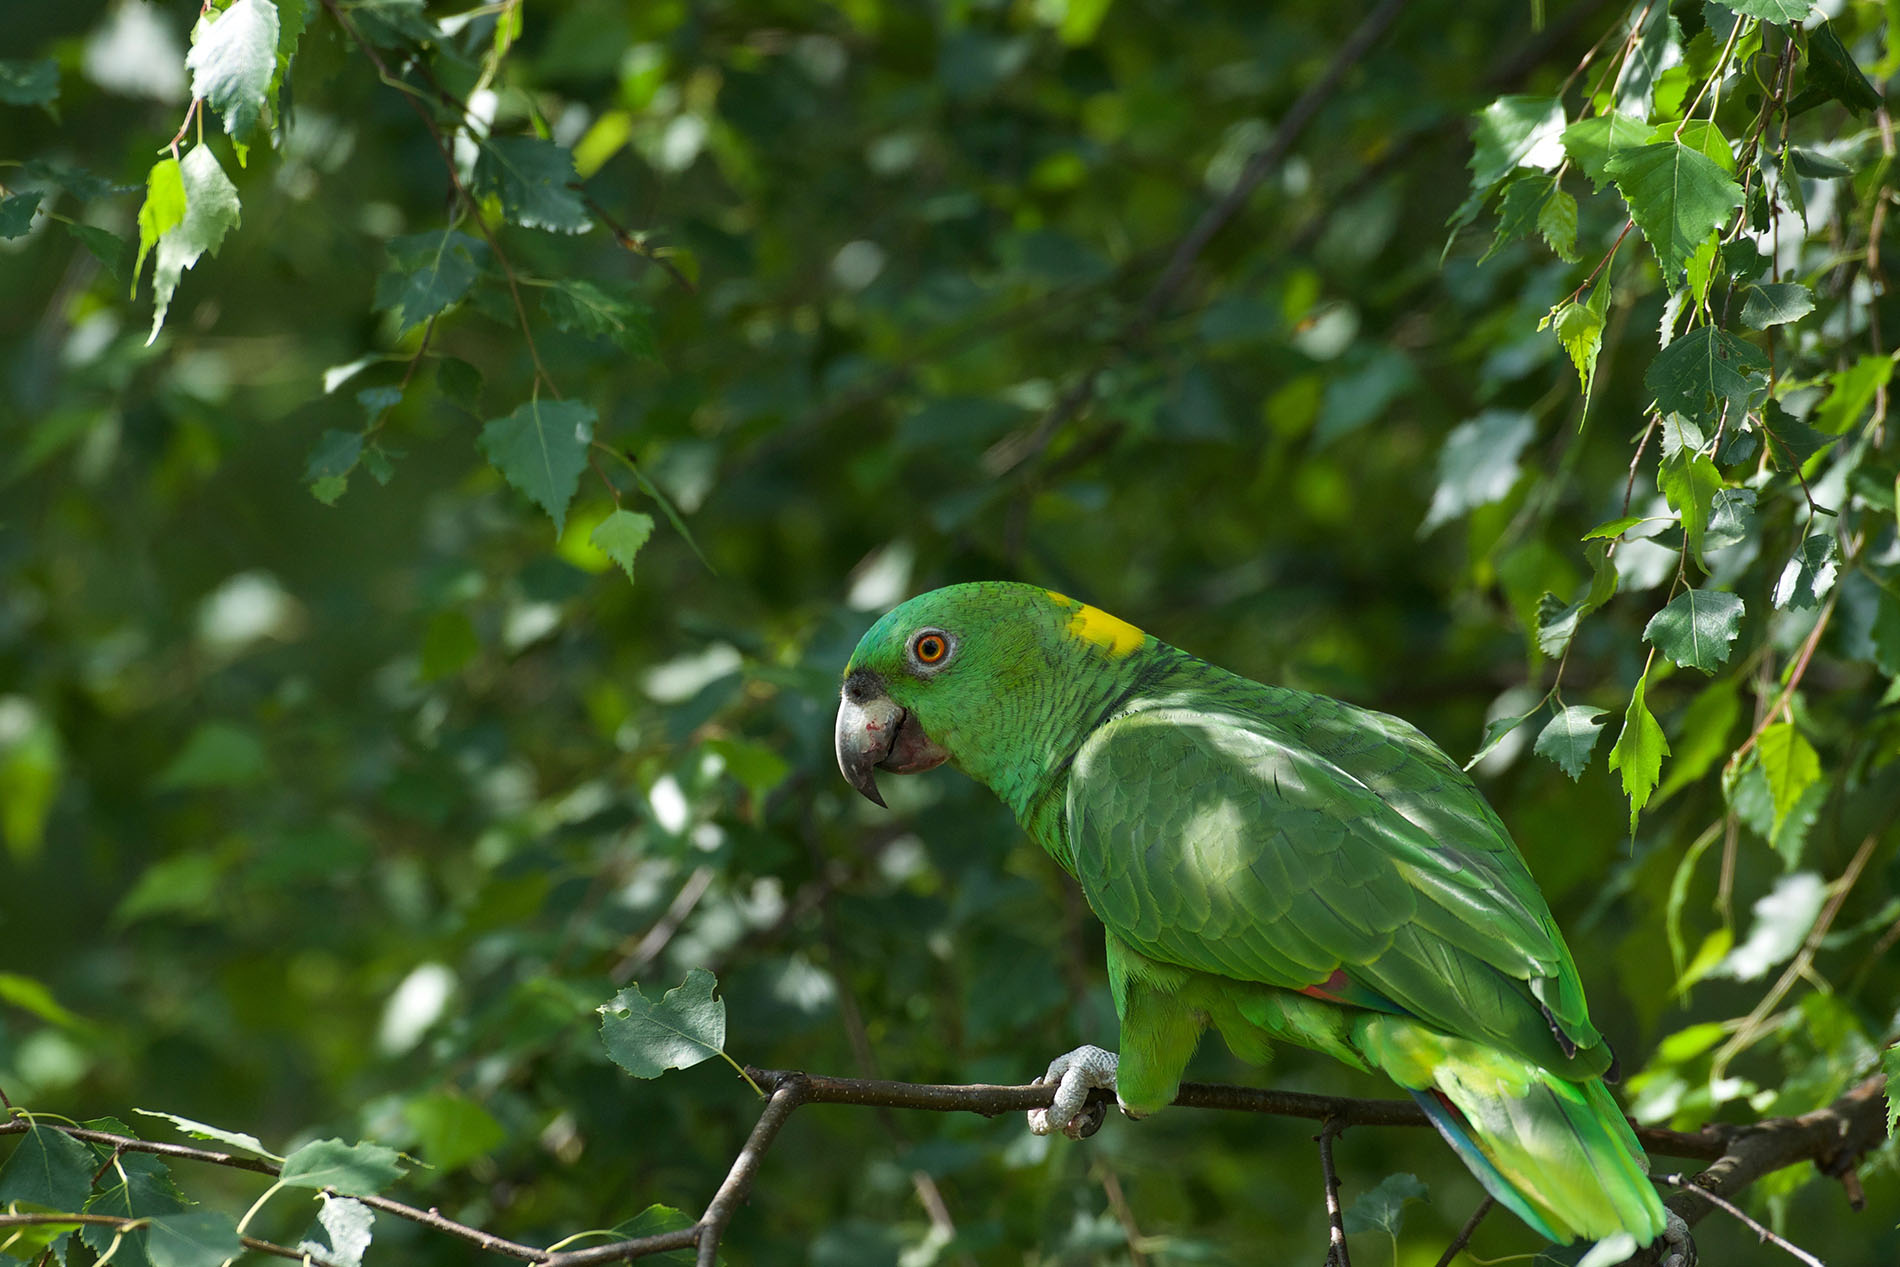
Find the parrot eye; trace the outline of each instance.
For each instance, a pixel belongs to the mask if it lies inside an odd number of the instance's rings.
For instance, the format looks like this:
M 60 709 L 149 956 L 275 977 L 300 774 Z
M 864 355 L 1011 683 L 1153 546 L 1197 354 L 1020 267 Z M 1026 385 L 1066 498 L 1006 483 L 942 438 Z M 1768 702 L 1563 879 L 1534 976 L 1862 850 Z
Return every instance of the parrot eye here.
M 922 667 L 935 667 L 945 661 L 951 653 L 952 643 L 949 635 L 941 630 L 927 629 L 914 634 L 909 645 L 909 653 L 914 662 Z

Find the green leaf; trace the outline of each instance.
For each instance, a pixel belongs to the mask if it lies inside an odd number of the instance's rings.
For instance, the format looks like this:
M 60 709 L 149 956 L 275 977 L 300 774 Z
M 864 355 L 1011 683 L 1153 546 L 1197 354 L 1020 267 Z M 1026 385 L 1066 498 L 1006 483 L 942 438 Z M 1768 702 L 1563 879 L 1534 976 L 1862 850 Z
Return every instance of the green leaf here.
M 1703 325 L 1674 340 L 1657 355 L 1645 375 L 1645 386 L 1655 395 L 1661 410 L 1694 418 L 1714 417 L 1720 410 L 1720 401 L 1729 403 L 1729 418 L 1738 425 L 1756 391 L 1765 391 L 1770 363 L 1765 353 L 1728 332 Z M 1712 410 L 1708 401 L 1711 395 L 1719 402 Z
M 484 1107 L 460 1095 L 437 1094 L 408 1101 L 403 1107 L 403 1117 L 417 1133 L 421 1158 L 439 1171 L 453 1171 L 490 1152 L 507 1139 L 504 1129 Z
M 1687 541 L 1693 554 L 1700 558 L 1704 548 L 1705 536 L 1715 496 L 1725 485 L 1720 472 L 1708 457 L 1686 449 L 1663 461 L 1659 474 L 1659 486 L 1669 504 L 1680 516 Z
M 424 0 L 358 0 L 348 8 L 351 19 L 365 39 L 383 48 L 404 49 L 438 42 L 442 36 L 441 30 L 426 18 Z
M 27 1012 L 50 1024 L 72 1029 L 86 1028 L 86 1020 L 60 1004 L 51 990 L 41 982 L 31 977 L 9 972 L 0 972 L 0 1001 Z
M 1875 402 L 1879 389 L 1890 381 L 1893 369 L 1892 358 L 1883 353 L 1863 357 L 1854 364 L 1827 376 L 1832 391 L 1815 410 L 1813 416 L 1818 430 L 1838 436 L 1862 420 Z
M 1522 714 L 1512 714 L 1492 719 L 1486 723 L 1479 747 L 1462 768 L 1468 772 L 1491 754 L 1507 736 L 1537 712 L 1535 708 Z
M 192 96 L 205 99 L 223 116 L 227 134 L 233 137 L 249 136 L 266 104 L 268 90 L 275 70 L 280 27 L 278 11 L 272 0 L 236 0 L 228 9 L 207 11 L 192 29 L 192 48 L 185 62 L 192 75 Z
M 181 164 L 176 158 L 166 158 L 155 164 L 148 173 L 145 198 L 138 214 L 140 233 L 139 248 L 133 273 L 134 285 L 148 253 L 164 235 L 177 227 L 183 220 L 187 204 Z
M 1821 778 L 1821 769 L 1818 754 L 1796 727 L 1791 722 L 1780 722 L 1765 729 L 1756 743 L 1760 764 L 1766 777 L 1773 802 L 1777 830 L 1804 793 Z
M 1748 287 L 1741 315 L 1743 323 L 1755 329 L 1765 329 L 1774 325 L 1790 323 L 1812 311 L 1815 305 L 1812 291 L 1806 286 L 1796 283 L 1764 283 Z
M 0 103 L 21 106 L 49 105 L 56 100 L 59 88 L 58 63 L 51 59 L 0 59 Z
M 157 779 L 156 786 L 162 790 L 235 787 L 255 782 L 269 773 L 269 765 L 263 746 L 249 730 L 227 722 L 212 721 L 200 725 Z
M 145 1239 L 146 1253 L 153 1267 L 216 1267 L 241 1253 L 243 1249 L 233 1219 L 217 1211 L 198 1209 L 155 1217 L 147 1224 Z
M 1532 438 L 1534 426 L 1529 414 L 1513 410 L 1489 410 L 1454 427 L 1446 438 L 1438 459 L 1438 482 L 1420 533 L 1429 533 L 1432 529 L 1477 507 L 1505 499 L 1520 476 L 1519 455 Z
M 374 1214 L 372 1208 L 351 1198 L 324 1193 L 319 1195 L 322 1203 L 317 1217 L 328 1238 L 328 1246 L 309 1240 L 302 1241 L 297 1249 L 322 1267 L 361 1267 L 364 1256 L 372 1241 Z
M 464 298 L 487 265 L 491 253 L 487 244 L 461 233 L 444 229 L 390 239 L 386 247 L 391 267 L 377 279 L 376 307 L 398 313 L 399 334 L 405 334 Z
M 581 233 L 593 225 L 581 196 L 571 186 L 580 183 L 569 149 L 535 136 L 493 137 L 483 142 L 473 174 L 477 193 L 498 197 L 506 220 L 523 226 L 564 233 Z
M 0 241 L 23 236 L 29 231 L 34 214 L 43 197 L 43 191 L 33 191 L 0 198 Z
M 636 985 L 619 991 L 610 1003 L 600 1007 L 602 1040 L 612 1060 L 637 1078 L 655 1078 L 670 1069 L 686 1069 L 722 1053 L 726 1036 L 725 1002 L 713 996 L 717 978 L 703 968 L 693 968 L 680 986 L 668 991 L 658 1003 L 648 1000 Z
M 1848 165 L 1818 151 L 1790 146 L 1789 151 L 1793 166 L 1797 175 L 1811 179 L 1834 179 L 1852 175 L 1853 169 Z
M 105 1170 L 101 1186 L 87 1205 L 86 1212 L 123 1218 L 149 1218 L 182 1213 L 186 1208 L 184 1199 L 175 1186 L 168 1168 L 154 1156 L 127 1152 L 119 1155 L 114 1166 Z M 113 1260 L 114 1267 L 147 1267 L 150 1263 L 144 1248 L 144 1236 L 125 1238 Z M 116 1239 L 116 1229 L 103 1225 L 89 1225 L 81 1230 L 81 1240 L 96 1253 L 104 1254 Z
M 1578 225 L 1578 209 L 1575 197 L 1553 183 L 1551 191 L 1541 207 L 1536 222 L 1538 231 L 1555 254 L 1565 262 L 1575 262 L 1580 258 L 1576 248 Z
M 1533 751 L 1553 761 L 1575 782 L 1588 766 L 1590 756 L 1605 724 L 1604 719 L 1610 715 L 1607 710 L 1584 705 L 1572 705 L 1566 707 L 1548 722 L 1536 739 Z
M 1602 539 L 1607 540 L 1618 538 L 1629 529 L 1645 522 L 1647 517 L 1643 516 L 1624 516 L 1598 525 L 1587 532 L 1580 540 L 1587 541 Z
M 558 329 L 608 339 L 629 353 L 652 360 L 659 359 L 652 337 L 649 309 L 644 305 L 613 295 L 586 281 L 564 278 L 543 291 L 543 309 Z
M 1359 1196 L 1344 1213 L 1342 1222 L 1346 1233 L 1353 1234 L 1377 1230 L 1396 1238 L 1402 1228 L 1405 1206 L 1413 1201 L 1426 1201 L 1429 1188 L 1410 1172 L 1389 1175 L 1379 1183 Z
M 223 1143 L 266 1159 L 281 1161 L 279 1156 L 265 1148 L 255 1136 L 247 1133 L 230 1131 L 170 1113 L 134 1108 L 135 1113 L 165 1120 L 173 1124 L 175 1128 L 193 1138 Z
M 1790 118 L 1829 100 L 1839 101 L 1855 114 L 1880 108 L 1881 99 L 1854 62 L 1851 55 L 1834 30 L 1830 21 L 1824 20 L 1807 34 L 1804 86 L 1787 105 Z
M 1808 535 L 1784 567 L 1773 590 L 1772 598 L 1775 608 L 1805 609 L 1815 607 L 1832 588 L 1838 574 L 1838 561 L 1835 538 L 1831 532 L 1823 530 Z
M 1881 1056 L 1881 1067 L 1887 1078 L 1885 1093 L 1887 1106 L 1886 1127 L 1889 1136 L 1893 1137 L 1900 1126 L 1900 1044 L 1885 1049 Z
M 591 407 L 577 402 L 532 400 L 504 417 L 488 421 L 483 427 L 479 442 L 481 449 L 508 482 L 539 504 L 553 519 L 558 537 L 587 461 L 587 449 L 592 440 L 596 414 Z
M 631 582 L 634 578 L 633 565 L 635 556 L 651 535 L 654 528 L 654 519 L 643 513 L 617 509 L 597 525 L 589 537 L 589 542 L 620 566 Z
M 1805 20 L 1814 7 L 1814 0 L 1713 0 L 1717 4 L 1743 16 L 1757 18 L 1784 26 L 1790 26 Z
M 1479 263 L 1485 263 L 1510 242 L 1527 236 L 1534 231 L 1541 210 L 1554 185 L 1549 177 L 1539 174 L 1527 174 L 1511 180 L 1505 187 L 1498 209 L 1498 224 L 1492 244 Z
M 363 452 L 363 437 L 360 432 L 327 429 L 319 439 L 307 458 L 303 479 L 317 499 L 325 505 L 333 505 L 346 489 L 348 475 L 356 466 Z
M 1647 677 L 1647 673 L 1637 683 L 1625 716 L 1624 726 L 1608 757 L 1609 769 L 1620 771 L 1623 788 L 1631 803 L 1630 828 L 1634 834 L 1640 812 L 1658 783 L 1662 760 L 1671 751 L 1661 729 L 1646 707 L 1645 696 Z
M 1608 542 L 1600 540 L 1586 547 L 1586 557 L 1593 569 L 1586 593 L 1568 606 L 1552 594 L 1546 593 L 1540 601 L 1537 612 L 1536 639 L 1540 652 L 1554 658 L 1563 654 L 1582 619 L 1598 608 L 1616 593 L 1619 575 L 1609 558 Z
M 194 146 L 179 164 L 186 206 L 182 220 L 158 237 L 154 281 L 155 313 L 148 346 L 155 341 L 164 321 L 171 299 L 184 270 L 191 268 L 207 251 L 215 255 L 226 234 L 240 222 L 238 194 L 207 145 Z M 145 222 L 141 212 L 141 241 L 144 245 Z
M 1890 678 L 1900 678 L 1900 596 L 1885 587 L 1876 590 L 1876 609 L 1870 633 L 1873 649 L 1874 663 L 1882 673 Z
M 1558 307 L 1550 317 L 1559 341 L 1578 373 L 1586 412 L 1589 404 L 1611 296 L 1611 285 L 1606 278 L 1599 282 L 1585 303 L 1566 302 Z
M 1717 550 L 1740 543 L 1752 535 L 1757 494 L 1755 489 L 1726 487 L 1716 491 L 1712 500 L 1708 523 L 1704 536 L 1704 549 Z
M 318 1189 L 333 1188 L 345 1194 L 375 1194 L 400 1177 L 404 1173 L 396 1150 L 369 1142 L 347 1144 L 336 1138 L 312 1141 L 286 1157 L 278 1182 L 284 1186 Z
M 79 1141 L 62 1131 L 34 1124 L 28 1128 L 4 1166 L 0 1166 L 0 1209 L 16 1200 L 59 1212 L 78 1212 L 86 1202 L 96 1164 L 89 1150 Z
M 131 284 L 133 251 L 132 244 L 124 238 L 108 230 L 90 225 L 70 221 L 65 225 L 66 231 L 79 241 L 106 270 L 116 287 L 126 288 Z
M 1620 113 L 1608 113 L 1581 120 L 1565 129 L 1561 138 L 1565 151 L 1575 165 L 1600 189 L 1611 180 L 1606 167 L 1612 155 L 1619 151 L 1639 147 L 1648 140 L 1651 130 L 1645 121 Z
M 1690 589 L 1674 598 L 1648 622 L 1642 637 L 1681 667 L 1692 667 L 1711 674 L 1728 660 L 1733 642 L 1738 635 L 1744 608 L 1743 600 L 1735 594 L 1721 591 Z
M 1561 101 L 1551 96 L 1506 95 L 1499 98 L 1478 113 L 1473 153 L 1469 161 L 1473 191 L 1488 190 L 1522 164 L 1549 171 L 1561 160 L 1561 141 L 1565 117 Z
M 1685 267 L 1691 254 L 1742 202 L 1742 190 L 1715 161 L 1677 140 L 1614 153 L 1604 167 L 1629 206 L 1632 218 L 1658 256 L 1666 282 L 1671 285 Z
M 680 1210 L 660 1204 L 653 1204 L 632 1218 L 624 1221 L 613 1228 L 612 1233 L 616 1240 L 631 1240 L 685 1229 L 694 1225 L 695 1220 Z M 651 1256 L 657 1261 L 688 1264 L 695 1262 L 694 1250 L 684 1249 Z
M 1762 424 L 1770 458 L 1779 470 L 1790 473 L 1798 471 L 1818 452 L 1835 442 L 1840 437 L 1824 434 L 1790 415 L 1777 402 L 1769 401 L 1762 410 Z

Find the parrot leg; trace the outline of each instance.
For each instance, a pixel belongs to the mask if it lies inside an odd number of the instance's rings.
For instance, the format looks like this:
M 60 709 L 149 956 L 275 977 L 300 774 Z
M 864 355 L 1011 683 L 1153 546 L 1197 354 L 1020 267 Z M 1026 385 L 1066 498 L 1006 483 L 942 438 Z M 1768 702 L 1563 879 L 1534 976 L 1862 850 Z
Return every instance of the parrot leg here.
M 1698 1252 L 1686 1221 L 1675 1211 L 1664 1206 L 1667 1224 L 1660 1238 L 1660 1267 L 1694 1267 L 1698 1259 Z
M 1078 1140 L 1093 1134 L 1098 1129 L 1105 1114 L 1101 1106 L 1086 1106 L 1090 1092 L 1096 1089 L 1115 1090 L 1119 1060 L 1115 1053 L 1090 1045 L 1085 1045 L 1054 1059 L 1036 1085 L 1059 1083 L 1051 1108 L 1028 1110 L 1029 1127 L 1036 1135 L 1047 1135 L 1058 1131 Z

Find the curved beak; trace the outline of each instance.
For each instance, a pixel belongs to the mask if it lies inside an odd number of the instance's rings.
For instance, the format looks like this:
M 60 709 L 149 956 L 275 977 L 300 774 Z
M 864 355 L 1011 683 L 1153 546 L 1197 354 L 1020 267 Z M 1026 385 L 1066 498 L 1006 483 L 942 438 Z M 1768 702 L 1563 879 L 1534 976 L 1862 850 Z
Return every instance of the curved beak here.
M 843 777 L 861 794 L 881 807 L 886 805 L 877 786 L 874 770 L 879 768 L 902 774 L 931 769 L 947 760 L 949 753 L 932 741 L 913 714 L 892 702 L 875 674 L 859 669 L 844 682 L 834 735 L 836 756 Z

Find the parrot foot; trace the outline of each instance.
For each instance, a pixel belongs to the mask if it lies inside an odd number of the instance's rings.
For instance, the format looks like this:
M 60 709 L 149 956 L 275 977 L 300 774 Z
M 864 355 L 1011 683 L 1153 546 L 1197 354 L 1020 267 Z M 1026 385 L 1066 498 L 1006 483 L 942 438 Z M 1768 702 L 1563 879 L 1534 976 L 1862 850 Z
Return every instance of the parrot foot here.
M 1030 1129 L 1037 1135 L 1047 1135 L 1059 1131 L 1072 1139 L 1080 1140 L 1094 1134 L 1106 1117 L 1106 1107 L 1103 1103 L 1088 1104 L 1090 1092 L 1096 1089 L 1116 1090 L 1117 1054 L 1091 1045 L 1085 1045 L 1052 1060 L 1045 1074 L 1033 1085 L 1059 1084 L 1053 1103 L 1048 1109 L 1032 1109 L 1027 1112 Z
M 1686 1221 L 1678 1213 L 1665 1207 L 1667 1224 L 1656 1245 L 1660 1267 L 1695 1267 L 1698 1257 L 1698 1252 Z

